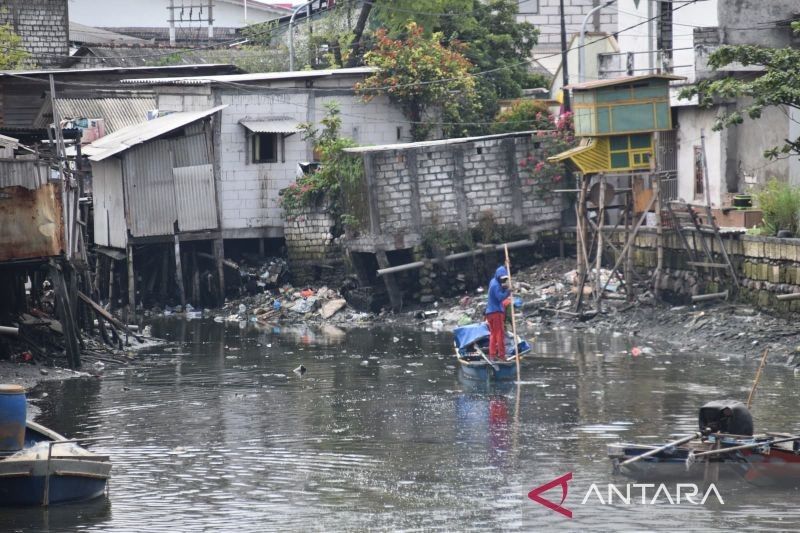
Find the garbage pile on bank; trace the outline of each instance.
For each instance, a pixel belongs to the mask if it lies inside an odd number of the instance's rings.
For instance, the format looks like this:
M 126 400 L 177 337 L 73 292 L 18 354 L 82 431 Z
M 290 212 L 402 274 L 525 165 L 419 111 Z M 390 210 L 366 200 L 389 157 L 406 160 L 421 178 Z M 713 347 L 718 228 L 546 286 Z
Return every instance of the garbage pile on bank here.
M 265 325 L 288 322 L 305 322 L 358 323 L 366 322 L 374 315 L 357 311 L 348 306 L 347 301 L 339 291 L 324 286 L 316 288 L 308 287 L 300 289 L 287 284 L 276 288 L 227 302 L 222 309 L 204 313 L 196 310 L 187 305 L 184 314 L 188 319 L 213 316 L 214 322 Z

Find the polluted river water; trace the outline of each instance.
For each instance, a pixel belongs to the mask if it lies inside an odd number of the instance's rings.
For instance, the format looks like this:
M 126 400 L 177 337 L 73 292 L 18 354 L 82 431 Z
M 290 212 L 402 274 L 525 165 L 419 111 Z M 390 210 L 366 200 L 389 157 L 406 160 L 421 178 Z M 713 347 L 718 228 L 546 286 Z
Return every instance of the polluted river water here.
M 696 430 L 698 408 L 708 400 L 746 399 L 758 361 L 707 354 L 679 354 L 656 346 L 637 357 L 631 356 L 632 340 L 620 335 L 545 331 L 534 342 L 534 354 L 522 363 L 522 384 L 489 385 L 465 380 L 456 369 L 450 334 L 382 326 L 360 329 L 256 328 L 202 321 L 165 320 L 154 324 L 154 334 L 173 343 L 142 354 L 137 364 L 92 378 L 43 383 L 30 396 L 41 412 L 36 420 L 70 437 L 113 436 L 113 440 L 90 447 L 111 457 L 113 464 L 108 496 L 91 502 L 40 509 L 0 509 L 2 531 L 528 531 L 567 530 L 640 531 L 783 531 L 800 529 L 797 489 L 758 489 L 734 478 L 717 483 L 718 493 L 703 504 L 671 503 L 663 493 L 651 504 L 655 489 L 650 489 L 643 505 L 640 488 L 634 488 L 631 503 L 603 501 L 610 482 L 624 492 L 628 480 L 613 475 L 606 453 L 607 444 L 627 440 L 656 443 Z M 800 376 L 790 368 L 771 366 L 764 373 L 752 407 L 756 431 L 800 432 L 796 396 Z M 572 518 L 530 500 L 529 491 L 568 473 L 572 475 L 562 506 Z M 542 495 L 557 505 L 563 499 L 560 485 Z M 292 370 L 302 364 L 308 370 L 302 377 Z M 675 483 L 666 486 L 675 501 Z M 603 498 L 589 489 L 596 483 Z

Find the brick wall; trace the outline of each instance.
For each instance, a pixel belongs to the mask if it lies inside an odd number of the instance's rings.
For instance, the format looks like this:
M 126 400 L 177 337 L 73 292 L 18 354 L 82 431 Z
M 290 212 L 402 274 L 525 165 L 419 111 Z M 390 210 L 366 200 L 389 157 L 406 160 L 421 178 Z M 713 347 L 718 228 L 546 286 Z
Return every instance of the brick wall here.
M 69 54 L 68 39 L 68 0 L 4 0 L 0 5 L 0 24 L 10 24 L 18 35 L 22 38 L 23 46 L 32 56 L 37 65 L 41 67 L 58 67 L 64 62 Z
M 352 150 L 363 155 L 366 169 L 365 187 L 367 200 L 372 206 L 367 215 L 360 220 L 362 230 L 359 238 L 349 239 L 347 244 L 350 249 L 361 251 L 408 248 L 419 244 L 426 228 L 452 229 L 463 231 L 476 226 L 483 212 L 490 211 L 496 223 L 520 226 L 531 231 L 558 228 L 564 195 L 542 190 L 541 184 L 529 179 L 519 164 L 530 153 L 537 154 L 540 150 L 539 143 L 529 134 L 509 134 L 474 138 L 427 142 Z

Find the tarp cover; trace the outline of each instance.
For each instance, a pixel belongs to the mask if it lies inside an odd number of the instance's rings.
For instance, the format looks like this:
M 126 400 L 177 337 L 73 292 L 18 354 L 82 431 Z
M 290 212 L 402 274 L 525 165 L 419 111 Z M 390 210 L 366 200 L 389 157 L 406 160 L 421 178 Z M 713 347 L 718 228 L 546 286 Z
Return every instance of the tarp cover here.
M 466 347 L 481 339 L 489 336 L 489 329 L 487 323 L 480 323 L 478 324 L 472 324 L 457 328 L 453 332 L 454 336 L 454 340 L 458 349 L 461 349 Z

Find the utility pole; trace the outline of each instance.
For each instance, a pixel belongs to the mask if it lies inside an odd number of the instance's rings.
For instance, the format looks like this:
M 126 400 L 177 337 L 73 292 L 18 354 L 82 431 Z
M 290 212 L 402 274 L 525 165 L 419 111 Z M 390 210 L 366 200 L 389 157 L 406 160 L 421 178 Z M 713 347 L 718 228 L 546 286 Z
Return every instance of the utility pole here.
M 169 12 L 169 37 L 171 46 L 176 45 L 176 22 L 186 22 L 190 23 L 197 22 L 207 22 L 208 26 L 208 39 L 213 38 L 213 0 L 209 0 L 205 3 L 200 2 L 196 4 L 192 3 L 188 4 L 175 5 L 175 0 L 170 0 L 167 9 Z
M 566 113 L 571 110 L 569 91 L 566 87 L 569 85 L 568 62 L 567 40 L 565 23 L 564 6 L 564 0 L 560 0 L 560 17 L 561 39 L 562 71 L 562 82 L 563 108 Z

